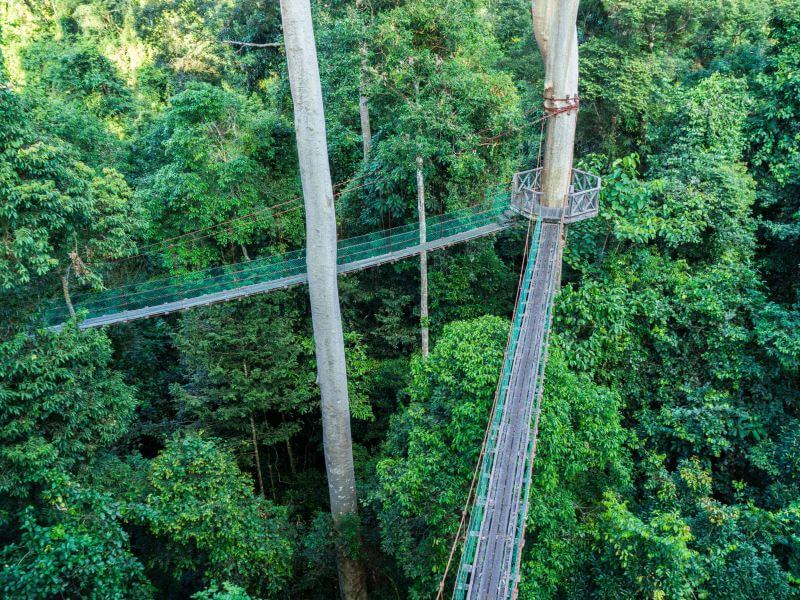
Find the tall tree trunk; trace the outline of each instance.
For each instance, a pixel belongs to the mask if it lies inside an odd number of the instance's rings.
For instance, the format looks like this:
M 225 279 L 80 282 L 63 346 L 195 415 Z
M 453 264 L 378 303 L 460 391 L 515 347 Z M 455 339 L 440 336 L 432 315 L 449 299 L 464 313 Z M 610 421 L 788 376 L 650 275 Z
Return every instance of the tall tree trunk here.
M 262 472 L 261 466 L 260 455 L 258 447 L 255 424 L 252 413 L 249 416 L 252 440 L 257 475 L 260 493 L 264 497 L 266 497 Z
M 579 0 L 536 0 L 533 4 L 534 34 L 545 64 L 545 79 L 544 88 L 545 106 L 549 109 L 560 109 L 572 104 L 577 104 L 578 90 L 578 48 L 576 22 Z M 571 182 L 577 110 L 570 110 L 552 115 L 548 119 L 546 140 L 544 149 L 542 179 L 543 202 L 545 206 L 558 207 L 565 203 Z
M 70 316 L 74 317 L 76 313 L 73 305 L 71 300 L 71 296 L 69 286 L 69 278 L 70 268 L 68 267 L 64 275 L 61 276 L 62 289 L 64 297 Z
M 421 349 L 422 356 L 427 357 L 429 353 L 429 324 L 428 301 L 428 285 L 427 252 L 423 251 L 420 255 L 420 279 L 421 283 L 420 300 Z M 427 240 L 425 198 L 423 172 L 423 159 L 419 155 L 416 159 L 416 174 L 418 211 L 420 238 L 420 244 L 424 244 Z
M 335 525 L 357 514 L 357 508 L 344 345 L 337 285 L 336 244 L 336 226 L 318 62 L 309 0 L 281 0 L 281 10 L 290 84 L 294 107 L 295 126 L 306 217 L 306 259 L 319 384 L 321 391 L 321 405 L 324 449 L 332 517 Z M 366 600 L 366 579 L 362 564 L 340 546 L 337 551 L 340 592 L 345 599 Z
M 364 160 L 367 160 L 371 150 L 371 140 L 372 134 L 371 129 L 368 98 L 365 93 L 366 87 L 367 51 L 366 40 L 362 40 L 359 50 L 361 60 L 359 78 L 359 107 L 363 146 L 363 152 Z M 363 0 L 356 0 L 356 7 L 358 12 L 363 11 Z

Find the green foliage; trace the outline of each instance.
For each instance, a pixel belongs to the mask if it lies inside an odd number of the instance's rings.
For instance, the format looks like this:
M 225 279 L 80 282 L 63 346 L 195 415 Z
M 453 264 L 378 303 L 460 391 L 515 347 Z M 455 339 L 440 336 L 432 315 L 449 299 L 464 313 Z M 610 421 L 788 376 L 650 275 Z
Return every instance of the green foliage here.
M 315 21 L 315 31 L 323 90 L 323 98 L 326 114 L 327 137 L 332 172 L 348 173 L 358 169 L 363 158 L 363 148 L 361 138 L 359 107 L 360 89 L 366 87 L 367 74 L 362 66 L 363 55 L 361 49 L 362 44 L 370 39 L 372 33 L 369 26 L 370 18 L 368 10 L 362 6 L 360 10 L 352 2 L 345 6 L 330 7 L 317 3 L 313 6 Z M 375 118 L 374 105 L 371 101 L 368 106 Z M 365 50 L 370 46 L 367 42 Z
M 80 332 L 70 323 L 59 334 L 42 332 L 34 336 L 22 333 L 0 344 L 0 488 L 0 492 L 8 497 L 24 498 L 39 486 L 45 485 L 58 474 L 71 471 L 89 462 L 98 450 L 115 442 L 125 431 L 131 421 L 136 404 L 133 390 L 123 382 L 120 374 L 110 368 L 112 350 L 107 337 L 100 331 Z
M 602 537 L 600 543 L 602 550 L 600 560 L 605 569 L 598 569 L 596 583 L 602 597 L 632 598 L 641 597 L 664 598 L 676 598 L 691 597 L 698 578 L 697 553 L 689 548 L 692 536 L 689 526 L 682 521 L 679 513 L 671 512 L 657 513 L 646 523 L 630 512 L 625 503 L 610 495 L 604 502 L 604 510 L 599 517 L 598 530 Z
M 173 391 L 178 401 L 180 417 L 192 419 L 223 437 L 240 441 L 236 452 L 253 453 L 251 435 L 256 435 L 259 443 L 267 446 L 286 443 L 300 431 L 307 415 L 317 415 L 319 400 L 313 351 L 313 340 L 301 323 L 301 313 L 291 305 L 292 294 L 279 294 L 273 297 L 261 298 L 208 308 L 185 316 L 176 340 L 185 362 L 187 382 L 184 386 L 173 385 Z M 355 419 L 369 420 L 373 418 L 368 395 L 367 378 L 375 363 L 368 358 L 358 334 L 347 334 L 346 340 L 351 413 Z M 271 426 L 271 415 L 280 415 L 280 423 Z
M 518 94 L 508 74 L 493 68 L 499 56 L 491 25 L 477 2 L 469 0 L 444 4 L 427 0 L 412 0 L 378 14 L 369 30 L 368 95 L 380 128 L 367 169 L 364 189 L 345 208 L 346 213 L 364 224 L 371 225 L 408 217 L 415 207 L 415 158 L 420 155 L 425 161 L 426 201 L 429 210 L 461 208 L 481 198 L 488 180 L 509 170 L 511 144 L 501 135 L 497 140 L 492 137 L 515 124 L 518 118 Z
M 437 584 L 443 570 L 478 455 L 501 365 L 508 327 L 506 322 L 496 317 L 484 317 L 473 321 L 456 322 L 445 327 L 427 360 L 416 360 L 412 365 L 412 379 L 409 389 L 412 402 L 392 419 L 383 456 L 377 464 L 377 474 L 380 485 L 375 495 L 384 548 L 399 560 L 410 587 L 410 598 L 427 597 Z
M 432 321 L 435 328 L 441 323 L 478 318 L 484 314 L 507 315 L 514 302 L 513 293 L 518 277 L 501 259 L 491 244 L 478 242 L 462 253 L 452 253 L 431 255 L 432 261 L 429 277 Z
M 325 598 L 326 590 L 337 584 L 336 553 L 336 535 L 332 517 L 329 513 L 317 512 L 310 521 L 308 529 L 302 533 L 302 543 L 300 568 L 310 575 L 299 580 L 294 589 L 296 595 L 311 598 Z
M 765 249 L 766 261 L 766 273 L 776 293 L 786 301 L 796 303 L 800 297 L 800 280 L 797 275 L 797 266 L 800 262 L 798 250 L 800 235 L 800 203 L 797 198 L 800 187 L 800 100 L 800 86 L 797 75 L 797 66 L 800 55 L 797 39 L 800 32 L 800 4 L 795 0 L 785 0 L 775 4 L 771 40 L 766 49 L 766 67 L 756 74 L 754 87 L 756 92 L 757 110 L 753 111 L 750 130 L 751 160 L 759 181 L 759 211 L 762 216 L 762 229 L 768 244 Z
M 169 539 L 167 555 L 176 577 L 188 570 L 201 570 L 204 578 L 211 582 L 231 582 L 259 595 L 274 596 L 282 589 L 291 570 L 293 544 L 285 510 L 253 495 L 251 480 L 240 472 L 232 455 L 218 447 L 214 440 L 200 434 L 189 434 L 172 440 L 161 454 L 153 460 L 147 479 L 152 490 L 148 493 L 146 516 L 152 533 Z
M 628 148 L 627 134 L 640 141 L 650 122 L 659 120 L 663 99 L 668 83 L 669 66 L 659 64 L 653 56 L 629 52 L 623 42 L 616 42 L 603 37 L 592 37 L 581 48 L 581 101 L 589 104 L 594 110 L 581 115 L 580 127 L 598 131 L 597 136 L 605 148 L 622 145 L 622 151 L 632 151 L 633 147 Z M 614 148 L 618 154 L 621 149 Z
M 755 147 L 754 162 L 756 166 L 765 166 L 778 185 L 796 184 L 800 149 L 795 130 L 800 106 L 798 99 L 800 88 L 796 75 L 796 67 L 800 51 L 796 43 L 800 22 L 797 11 L 799 7 L 796 1 L 777 2 L 774 19 L 773 32 L 774 38 L 770 47 L 767 69 L 757 77 L 760 105 L 754 120 L 756 127 L 752 133 Z
M 192 600 L 252 600 L 252 596 L 248 595 L 244 589 L 229 582 L 224 582 L 221 586 L 216 584 L 207 589 L 197 593 L 192 596 Z
M 166 2 L 145 2 L 140 4 L 136 20 L 136 31 L 149 46 L 156 56 L 157 63 L 170 69 L 181 82 L 193 78 L 208 81 L 218 81 L 223 77 L 223 72 L 230 64 L 227 60 L 228 49 L 217 42 L 219 33 L 225 26 L 236 3 L 230 1 L 209 3 L 202 0 L 170 0 Z
M 67 46 L 52 39 L 47 39 L 34 42 L 23 53 L 23 67 L 29 79 L 26 83 L 47 94 L 58 95 L 65 99 L 78 101 L 91 113 L 101 118 L 119 117 L 134 108 L 131 92 L 117 72 L 113 64 L 99 52 L 95 45 L 87 41 L 78 41 Z
M 128 536 L 122 527 L 122 508 L 108 496 L 60 479 L 46 493 L 47 508 L 45 522 L 36 517 L 32 507 L 27 508 L 21 513 L 20 539 L 0 550 L 0 592 L 7 598 L 42 598 L 67 597 L 97 599 L 151 598 L 153 590 L 145 578 L 143 566 L 131 553 Z
M 0 498 L 0 596 L 9 597 L 327 598 L 336 584 L 336 550 L 362 535 L 372 598 L 430 597 L 438 583 L 461 513 L 497 381 L 523 241 L 519 231 L 430 255 L 431 357 L 418 358 L 418 265 L 410 260 L 340 279 L 362 524 L 334 529 L 328 509 L 311 326 L 305 290 L 186 312 L 184 316 L 116 326 L 108 332 L 32 332 L 36 309 L 63 296 L 59 280 L 99 289 L 202 266 L 230 265 L 303 245 L 303 222 L 300 196 L 284 50 L 223 42 L 281 43 L 280 4 L 263 0 L 24 0 L 0 8 Z M 800 594 L 800 138 L 800 6 L 796 0 L 582 0 L 578 24 L 582 99 L 576 150 L 577 166 L 604 175 L 600 216 L 570 227 L 552 340 L 519 589 L 522 598 L 797 598 Z M 415 158 L 422 156 L 428 215 L 476 203 L 488 184 L 507 182 L 513 167 L 531 166 L 536 157 L 542 66 L 530 29 L 530 3 L 523 0 L 313 3 L 340 233 L 349 235 L 416 220 Z M 373 134 L 371 155 L 362 160 L 359 96 L 367 96 Z M 255 496 L 258 455 L 264 491 L 284 507 Z
M 562 582 L 576 580 L 576 574 L 583 569 L 591 552 L 585 541 L 597 530 L 592 514 L 603 510 L 604 495 L 610 490 L 629 491 L 630 462 L 625 444 L 628 435 L 622 427 L 618 394 L 596 384 L 588 377 L 570 372 L 557 339 L 552 340 L 547 366 L 540 424 L 540 432 L 529 502 L 526 536 L 526 552 L 521 569 L 523 578 L 520 594 L 524 597 L 546 598 L 558 596 Z
M 600 517 L 602 537 L 594 542 L 602 552 L 591 576 L 598 582 L 604 595 L 634 596 L 631 591 L 656 597 L 720 597 L 741 599 L 758 597 L 766 588 L 774 598 L 790 598 L 787 574 L 770 549 L 783 535 L 780 517 L 750 505 L 728 505 L 711 497 L 712 479 L 710 472 L 702 467 L 697 457 L 681 462 L 674 473 L 660 467 L 648 485 L 652 494 L 647 518 L 639 519 L 616 497 L 610 497 L 605 501 L 606 510 Z
M 23 108 L 15 94 L 6 88 L 0 92 L 0 128 L 5 132 L 0 138 L 0 192 L 5 199 L 0 216 L 0 227 L 7 242 L 0 258 L 0 289 L 5 290 L 28 283 L 56 269 L 70 269 L 80 281 L 101 285 L 99 270 L 105 260 L 120 258 L 134 252 L 134 240 L 143 224 L 143 214 L 131 198 L 130 189 L 118 172 L 109 168 L 95 171 L 76 159 L 70 146 L 57 138 L 37 135 L 36 131 L 20 121 Z
M 295 191 L 294 166 L 281 160 L 278 144 L 287 142 L 287 120 L 254 96 L 250 97 L 203 83 L 194 83 L 172 98 L 158 130 L 158 142 L 152 162 L 153 174 L 147 178 L 144 194 L 157 226 L 154 233 L 159 237 L 182 236 L 171 245 L 165 260 L 173 269 L 188 265 L 197 268 L 219 262 L 220 255 L 226 263 L 250 258 L 245 246 L 278 241 L 269 237 L 287 236 L 290 241 L 298 229 L 298 211 L 279 216 L 264 208 L 290 199 Z M 228 227 L 214 229 L 198 243 L 197 237 L 180 235 L 192 231 L 205 229 L 234 219 Z
M 245 452 L 250 444 L 250 418 L 254 417 L 258 438 L 265 446 L 287 441 L 301 429 L 299 418 L 317 409 L 318 398 L 314 382 L 315 374 L 309 363 L 313 354 L 313 348 L 299 322 L 301 316 L 288 301 L 292 296 L 280 294 L 275 298 L 259 298 L 234 304 L 225 304 L 188 314 L 183 318 L 177 339 L 178 348 L 184 358 L 187 378 L 185 386 L 173 386 L 181 414 L 198 422 L 221 436 L 241 439 Z M 269 426 L 268 414 L 280 414 L 282 419 L 278 426 Z

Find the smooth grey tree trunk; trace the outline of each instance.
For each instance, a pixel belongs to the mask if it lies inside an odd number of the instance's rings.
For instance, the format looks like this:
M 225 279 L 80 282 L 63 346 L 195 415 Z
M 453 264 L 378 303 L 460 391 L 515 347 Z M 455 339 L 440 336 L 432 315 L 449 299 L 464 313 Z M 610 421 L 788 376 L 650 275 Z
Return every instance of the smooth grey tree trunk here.
M 362 63 L 360 71 L 359 94 L 359 104 L 360 122 L 362 135 L 363 153 L 363 157 L 366 162 L 371 151 L 371 139 L 372 135 L 370 119 L 369 106 L 368 98 L 365 94 L 366 82 L 366 46 L 362 46 L 360 50 L 362 57 Z
M 363 92 L 364 84 L 362 83 L 360 87 L 359 107 L 360 113 L 360 119 L 363 143 L 363 156 L 365 161 L 367 160 L 371 151 L 371 136 L 372 138 L 369 110 L 368 99 Z
M 420 298 L 421 353 L 423 357 L 427 357 L 429 353 L 429 324 L 428 301 L 428 281 L 427 252 L 423 251 L 420 255 L 420 279 L 421 283 Z M 424 244 L 427 240 L 426 219 L 425 198 L 423 172 L 423 161 L 422 157 L 416 157 L 416 172 L 418 215 L 419 220 L 420 244 Z
M 336 226 L 318 62 L 309 0 L 281 0 L 281 11 L 291 91 L 306 218 L 306 254 L 309 289 L 321 401 L 324 449 L 332 517 L 337 526 L 346 517 L 357 514 L 357 508 L 344 345 L 337 282 L 336 255 Z M 362 564 L 340 547 L 337 555 L 340 590 L 345 600 L 366 599 L 366 580 Z
M 550 108 L 561 108 L 578 99 L 578 49 L 576 23 L 579 0 L 535 0 L 533 4 L 533 20 L 535 37 L 545 65 L 544 97 L 546 106 Z M 543 156 L 542 186 L 544 206 L 558 207 L 565 204 L 571 181 L 577 109 L 548 117 L 546 137 Z

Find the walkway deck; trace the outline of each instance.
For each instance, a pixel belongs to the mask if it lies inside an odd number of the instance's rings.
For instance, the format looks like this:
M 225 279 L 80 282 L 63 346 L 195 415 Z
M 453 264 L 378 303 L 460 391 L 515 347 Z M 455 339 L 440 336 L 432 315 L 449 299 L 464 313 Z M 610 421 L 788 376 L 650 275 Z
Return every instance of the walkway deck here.
M 307 283 L 305 252 L 301 250 L 228 266 L 111 289 L 104 292 L 74 296 L 73 303 L 77 312 L 86 311 L 86 317 L 78 324 L 81 329 L 99 327 L 173 313 L 194 307 L 209 305 Z M 338 272 L 347 273 L 400 260 L 420 253 L 491 235 L 513 225 L 514 213 L 510 211 L 510 193 L 498 191 L 493 199 L 476 206 L 428 218 L 427 243 L 420 244 L 417 224 L 341 240 L 338 246 Z M 66 305 L 59 303 L 45 314 L 45 321 L 52 329 L 60 329 L 69 316 Z
M 481 469 L 476 499 L 467 533 L 454 593 L 454 598 L 472 600 L 513 599 L 519 576 L 519 567 L 530 482 L 529 477 L 535 437 L 532 425 L 540 405 L 552 306 L 561 259 L 561 224 L 553 222 L 539 222 L 536 227 L 531 251 L 515 316 L 508 355 L 501 381 L 497 407 Z

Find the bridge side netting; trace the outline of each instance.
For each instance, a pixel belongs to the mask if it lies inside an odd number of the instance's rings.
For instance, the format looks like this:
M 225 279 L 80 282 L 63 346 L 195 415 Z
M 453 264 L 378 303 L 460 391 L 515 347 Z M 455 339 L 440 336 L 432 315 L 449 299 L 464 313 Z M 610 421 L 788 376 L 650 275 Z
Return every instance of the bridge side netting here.
M 166 305 L 175 306 L 174 310 L 181 310 L 181 301 L 187 300 L 187 307 L 192 305 L 190 299 L 217 293 L 223 302 L 226 291 L 231 293 L 231 297 L 241 297 L 235 290 L 270 281 L 286 280 L 289 284 L 302 282 L 306 271 L 305 250 L 301 249 L 235 264 L 118 287 L 100 292 L 74 295 L 72 299 L 76 311 L 83 313 L 86 319 L 95 319 L 119 313 L 138 310 Z M 390 229 L 345 239 L 339 241 L 337 262 L 341 271 L 355 270 L 349 267 L 363 264 L 363 268 L 382 263 L 380 259 L 419 245 L 419 225 L 414 223 Z M 428 217 L 427 240 L 432 243 L 465 234 L 503 219 L 510 206 L 510 194 L 507 189 L 498 188 L 491 191 L 489 199 L 477 205 L 439 215 Z M 57 302 L 46 311 L 44 321 L 51 326 L 65 322 L 69 317 L 69 312 L 64 302 Z M 173 312 L 161 310 L 153 313 Z

